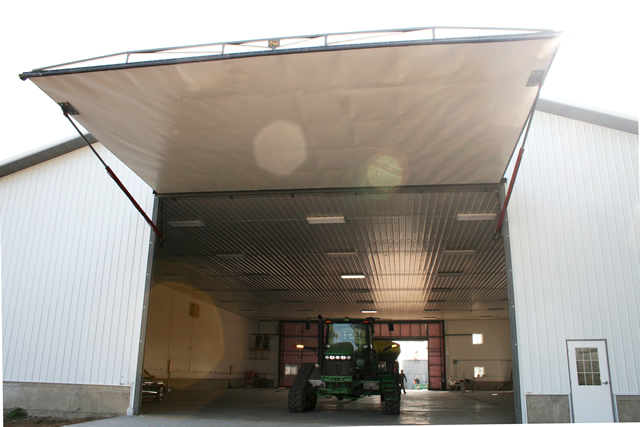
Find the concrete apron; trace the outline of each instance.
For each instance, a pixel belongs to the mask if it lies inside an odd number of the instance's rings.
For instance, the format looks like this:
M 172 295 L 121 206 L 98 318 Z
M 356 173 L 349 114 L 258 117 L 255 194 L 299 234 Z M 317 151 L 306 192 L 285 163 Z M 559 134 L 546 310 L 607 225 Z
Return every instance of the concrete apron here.
M 445 424 L 515 424 L 515 415 L 513 393 L 505 392 L 486 392 L 460 393 L 419 390 L 408 390 L 407 394 L 402 396 L 401 414 L 397 416 L 385 415 L 379 397 L 366 398 L 356 401 L 329 399 L 321 398 L 313 411 L 295 414 L 289 412 L 287 406 L 288 390 L 266 389 L 240 389 L 189 391 L 174 391 L 167 394 L 164 402 L 158 403 L 144 399 L 142 407 L 142 417 L 121 417 L 85 423 L 80 425 L 105 427 L 116 426 L 187 426 L 191 427 L 208 426 L 214 421 L 216 426 L 231 426 L 238 427 L 259 424 L 266 427 L 285 423 L 292 424 L 349 425 Z

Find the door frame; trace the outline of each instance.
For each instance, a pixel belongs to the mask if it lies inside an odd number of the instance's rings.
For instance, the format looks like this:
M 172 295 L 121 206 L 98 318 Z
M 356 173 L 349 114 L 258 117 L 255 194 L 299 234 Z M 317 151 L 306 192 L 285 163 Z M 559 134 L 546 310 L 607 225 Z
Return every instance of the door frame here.
M 601 338 L 599 339 L 566 339 L 565 345 L 567 357 L 567 365 L 570 390 L 569 398 L 570 408 L 570 414 L 571 422 L 575 424 L 574 399 L 573 385 L 571 381 L 571 372 L 572 366 L 569 351 L 569 342 L 603 342 L 604 344 L 605 352 L 607 360 L 607 372 L 609 379 L 609 386 L 611 401 L 611 405 L 613 413 L 613 419 L 616 424 L 618 421 L 617 407 L 615 403 L 615 397 L 613 391 L 611 380 L 611 374 L 607 339 Z

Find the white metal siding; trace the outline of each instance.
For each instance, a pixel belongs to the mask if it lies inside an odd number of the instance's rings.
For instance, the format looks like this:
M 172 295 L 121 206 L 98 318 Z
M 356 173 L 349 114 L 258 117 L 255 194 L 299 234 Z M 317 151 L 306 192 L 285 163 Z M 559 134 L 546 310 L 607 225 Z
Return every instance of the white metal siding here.
M 47 382 L 80 384 L 131 385 L 135 379 L 150 233 L 148 226 L 87 147 L 0 179 L 0 225 L 2 267 L 3 381 Z M 94 144 L 95 148 L 112 168 L 146 212 L 152 213 L 153 196 L 150 188 L 100 144 Z
M 638 152 L 638 136 L 545 113 L 537 112 L 533 124 L 508 211 L 513 271 L 522 393 L 543 394 L 570 394 L 566 339 L 607 339 L 613 394 L 640 394 L 640 317 L 640 261 L 639 257 L 640 219 Z

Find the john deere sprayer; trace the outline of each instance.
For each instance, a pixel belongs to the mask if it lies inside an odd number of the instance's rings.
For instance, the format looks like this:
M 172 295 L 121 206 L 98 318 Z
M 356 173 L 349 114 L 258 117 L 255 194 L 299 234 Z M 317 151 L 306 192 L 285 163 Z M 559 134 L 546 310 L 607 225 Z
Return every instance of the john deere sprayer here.
M 374 340 L 373 319 L 324 319 L 319 316 L 318 343 L 317 351 L 318 363 L 303 363 L 289 391 L 288 404 L 290 412 L 304 412 L 314 409 L 318 398 L 356 399 L 379 395 L 383 403 L 386 414 L 400 414 L 400 397 L 397 358 L 400 352 L 399 344 L 385 340 Z

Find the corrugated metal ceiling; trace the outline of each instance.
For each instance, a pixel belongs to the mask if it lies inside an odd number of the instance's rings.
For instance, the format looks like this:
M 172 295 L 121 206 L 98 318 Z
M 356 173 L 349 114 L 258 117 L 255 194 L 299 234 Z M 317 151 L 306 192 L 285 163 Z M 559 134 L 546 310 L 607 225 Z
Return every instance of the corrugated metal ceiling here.
M 451 187 L 446 191 L 415 190 L 394 192 L 331 191 L 302 194 L 162 198 L 160 222 L 167 237 L 157 252 L 153 280 L 180 289 L 230 311 L 249 318 L 304 319 L 320 314 L 326 317 L 363 317 L 361 310 L 377 310 L 377 317 L 399 320 L 415 320 L 425 318 L 448 319 L 507 318 L 507 297 L 503 239 L 494 240 L 495 221 L 456 221 L 458 213 L 494 213 L 499 211 L 497 185 L 474 190 Z M 344 216 L 344 224 L 309 224 L 306 218 L 312 216 Z M 171 228 L 168 221 L 202 220 L 205 227 Z M 365 279 L 341 279 L 340 274 L 365 274 Z M 331 252 L 355 252 L 354 256 L 337 257 L 327 256 Z M 243 254 L 245 258 L 218 258 L 218 254 Z M 472 254 L 450 254 L 447 250 L 475 250 Z M 458 276 L 444 275 L 438 273 L 462 273 Z

